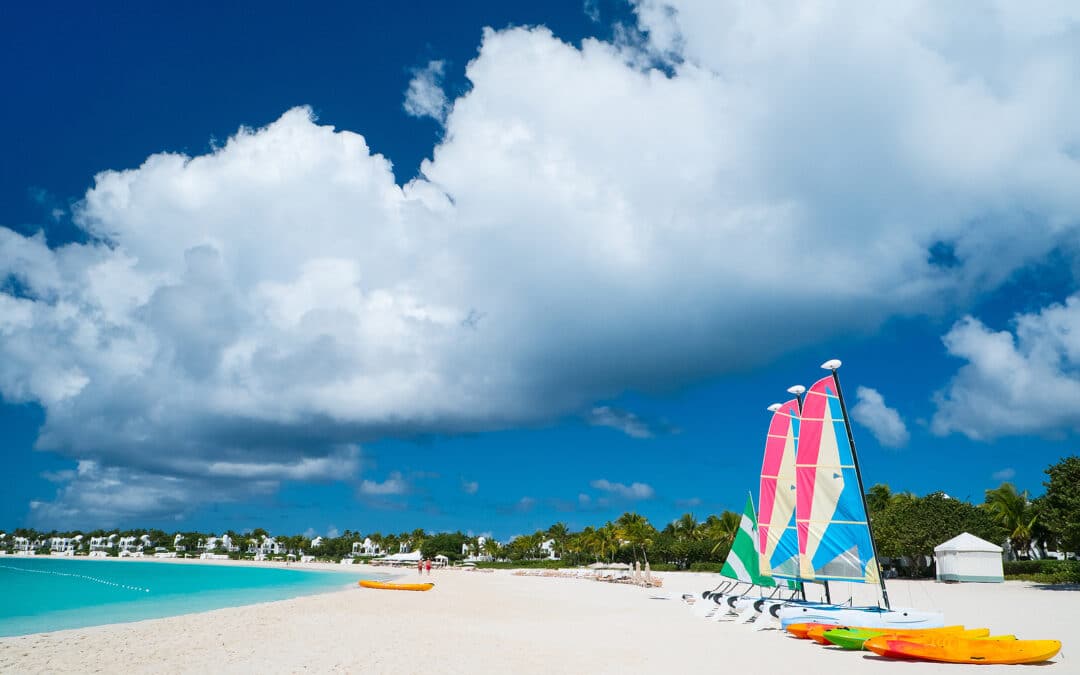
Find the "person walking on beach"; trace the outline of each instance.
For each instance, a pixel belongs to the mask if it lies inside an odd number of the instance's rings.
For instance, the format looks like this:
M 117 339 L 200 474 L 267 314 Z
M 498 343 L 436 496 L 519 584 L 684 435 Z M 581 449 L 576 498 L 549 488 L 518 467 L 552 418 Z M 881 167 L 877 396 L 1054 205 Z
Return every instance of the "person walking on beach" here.
M 427 573 L 429 576 L 431 575 L 432 563 L 430 559 L 429 558 L 426 562 L 426 567 Z
M 418 560 L 418 574 L 422 576 L 423 574 L 423 560 Z

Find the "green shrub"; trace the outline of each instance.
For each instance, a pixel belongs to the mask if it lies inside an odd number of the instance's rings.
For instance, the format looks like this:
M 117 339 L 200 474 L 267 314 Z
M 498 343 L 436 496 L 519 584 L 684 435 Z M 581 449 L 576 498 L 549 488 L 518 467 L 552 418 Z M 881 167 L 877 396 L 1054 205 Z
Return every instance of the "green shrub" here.
M 1004 575 L 1038 574 L 1043 571 L 1043 563 L 1057 561 L 1035 560 L 1025 560 L 1021 561 L 1012 561 L 1004 563 Z
M 689 570 L 693 572 L 720 572 L 723 566 L 723 563 L 706 562 L 696 562 L 691 564 Z
M 1060 584 L 1080 583 L 1080 561 L 1072 560 L 1065 561 L 1053 560 L 1010 561 L 1004 564 L 1004 570 L 1006 578 L 1030 581 L 1039 583 Z

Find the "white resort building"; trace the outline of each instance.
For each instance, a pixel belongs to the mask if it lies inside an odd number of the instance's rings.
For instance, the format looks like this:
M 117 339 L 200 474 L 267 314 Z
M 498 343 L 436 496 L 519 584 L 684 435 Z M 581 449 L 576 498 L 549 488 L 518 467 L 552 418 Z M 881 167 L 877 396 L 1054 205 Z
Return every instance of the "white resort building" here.
M 264 537 L 259 546 L 259 553 L 266 555 L 280 555 L 284 553 L 285 549 L 284 545 L 278 542 L 273 537 Z
M 552 560 L 559 560 L 560 558 L 559 552 L 555 550 L 555 539 L 550 539 L 541 543 L 540 549 L 541 559 Z
M 38 541 L 33 542 L 25 537 L 14 537 L 14 549 L 16 555 L 35 555 L 36 548 L 39 548 L 42 542 Z
M 116 545 L 116 540 L 120 537 L 116 533 L 105 536 L 91 537 L 90 542 L 90 556 L 105 556 L 109 550 L 113 549 Z
M 68 556 L 73 556 L 78 544 L 76 538 L 58 537 L 52 537 L 49 541 L 49 546 L 51 555 Z
M 493 561 L 493 556 L 486 552 L 487 538 L 483 536 L 479 536 L 476 541 L 475 545 L 465 542 L 462 546 L 462 556 L 464 556 L 464 562 L 489 562 Z
M 379 556 L 384 553 L 380 545 L 374 542 L 369 538 L 365 538 L 363 542 L 354 542 L 352 545 L 352 556 L 357 557 L 370 557 Z

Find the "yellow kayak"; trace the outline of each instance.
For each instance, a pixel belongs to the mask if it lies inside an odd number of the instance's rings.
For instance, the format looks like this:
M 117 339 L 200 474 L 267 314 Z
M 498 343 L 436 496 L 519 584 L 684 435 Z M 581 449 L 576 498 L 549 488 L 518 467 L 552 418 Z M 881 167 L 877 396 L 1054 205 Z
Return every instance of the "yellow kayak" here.
M 973 639 L 919 638 L 897 639 L 883 636 L 870 639 L 865 644 L 866 648 L 880 655 L 891 658 L 912 659 L 956 663 L 1008 664 L 1038 663 L 1048 660 L 1057 654 L 1061 647 L 1060 640 L 1023 640 L 992 638 Z
M 365 580 L 361 580 L 357 584 L 362 587 L 375 589 L 392 590 L 417 591 L 427 591 L 434 587 L 434 583 L 393 583 Z

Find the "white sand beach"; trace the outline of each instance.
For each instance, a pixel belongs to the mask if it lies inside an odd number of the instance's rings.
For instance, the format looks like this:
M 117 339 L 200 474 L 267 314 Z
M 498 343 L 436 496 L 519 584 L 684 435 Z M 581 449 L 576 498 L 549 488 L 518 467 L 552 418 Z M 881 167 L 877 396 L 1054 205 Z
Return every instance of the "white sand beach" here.
M 678 596 L 715 585 L 717 574 L 666 573 L 662 590 L 584 580 L 445 570 L 434 573 L 435 589 L 424 594 L 352 588 L 328 594 L 162 619 L 0 639 L 0 671 L 23 673 L 201 670 L 221 672 L 554 673 L 676 673 L 705 672 L 768 673 L 791 671 L 797 662 L 799 673 L 876 672 L 956 672 L 969 667 L 939 664 L 890 662 L 867 653 L 841 652 L 770 631 L 757 632 L 747 626 L 713 622 L 696 617 Z M 891 581 L 889 587 L 894 605 L 942 609 L 950 623 L 989 627 L 996 633 L 1013 633 L 1022 638 L 1052 638 L 1064 641 L 1063 652 L 1047 668 L 1056 673 L 1080 673 L 1080 590 L 1047 590 L 1023 583 L 952 585 L 923 582 Z M 978 673 L 1004 672 L 1018 666 L 980 666 Z M 357 576 L 380 571 L 356 565 Z M 833 598 L 845 599 L 849 589 L 837 588 Z M 855 587 L 859 597 L 874 589 Z M 416 581 L 418 576 L 409 572 L 401 580 Z

